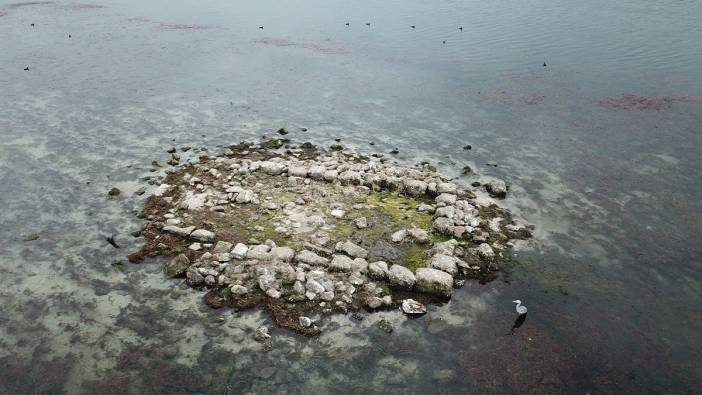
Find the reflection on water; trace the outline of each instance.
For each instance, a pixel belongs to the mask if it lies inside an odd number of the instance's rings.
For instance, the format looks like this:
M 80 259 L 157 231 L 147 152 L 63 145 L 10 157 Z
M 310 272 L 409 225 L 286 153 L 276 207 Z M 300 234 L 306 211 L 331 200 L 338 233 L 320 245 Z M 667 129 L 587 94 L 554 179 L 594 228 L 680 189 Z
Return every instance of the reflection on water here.
M 700 2 L 603 2 L 575 3 L 535 1 L 410 3 L 404 2 L 300 2 L 296 0 L 198 3 L 116 0 L 93 3 L 0 1 L 0 92 L 0 241 L 0 362 L 0 393 L 65 392 L 71 393 L 292 392 L 494 392 L 691 392 L 701 384 L 702 316 L 694 303 L 701 295 L 699 266 L 702 207 L 702 188 L 698 173 L 702 95 Z M 144 198 L 134 194 L 153 174 L 151 160 L 167 161 L 166 146 L 210 147 L 268 135 L 285 125 L 293 139 L 328 144 L 340 137 L 344 146 L 372 153 L 400 149 L 396 159 L 408 165 L 426 160 L 467 183 L 498 176 L 511 183 L 507 204 L 523 221 L 536 225 L 534 240 L 517 246 L 516 264 L 499 279 L 485 285 L 469 283 L 447 305 L 431 307 L 427 315 L 411 321 L 394 311 L 354 318 L 338 316 L 321 319 L 324 336 L 311 340 L 273 329 L 273 350 L 264 353 L 251 335 L 256 326 L 271 323 L 259 312 L 214 311 L 203 305 L 201 294 L 163 276 L 159 264 L 128 265 L 123 256 L 141 242 L 129 235 L 141 225 L 134 214 Z M 529 323 L 515 322 L 512 300 L 518 297 L 530 305 Z M 391 322 L 395 330 L 390 336 L 377 327 L 381 318 Z M 107 198 L 113 185 L 123 190 L 123 197 Z M 464 177 L 459 171 L 468 164 L 476 173 Z M 104 240 L 112 234 L 119 250 Z M 517 336 L 504 335 L 511 324 Z

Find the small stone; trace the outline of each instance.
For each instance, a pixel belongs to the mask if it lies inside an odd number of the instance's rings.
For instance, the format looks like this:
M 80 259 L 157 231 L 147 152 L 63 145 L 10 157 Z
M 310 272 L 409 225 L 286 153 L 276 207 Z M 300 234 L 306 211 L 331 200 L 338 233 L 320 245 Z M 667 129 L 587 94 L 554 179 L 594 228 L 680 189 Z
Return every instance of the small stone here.
M 398 243 L 402 242 L 406 238 L 408 234 L 406 229 L 402 229 L 395 232 L 391 235 L 391 240 L 396 243 Z
M 262 342 L 270 338 L 271 337 L 269 333 L 268 327 L 264 326 L 260 326 L 260 327 L 256 329 L 254 335 L 254 339 L 257 341 Z
M 277 247 L 271 249 L 270 253 L 271 259 L 284 262 L 291 262 L 294 257 L 294 250 L 289 247 Z
M 445 203 L 448 205 L 454 205 L 456 202 L 457 198 L 455 194 L 443 193 L 442 193 L 435 198 L 435 202 L 438 203 Z
M 230 289 L 232 293 L 232 294 L 240 296 L 245 295 L 248 293 L 248 289 L 244 286 L 237 284 L 233 285 L 232 285 Z
M 299 325 L 305 328 L 309 327 L 312 325 L 312 321 L 309 317 L 301 316 L 299 318 Z
M 383 306 L 383 300 L 380 298 L 376 296 L 370 296 L 365 299 L 364 303 L 367 308 L 371 310 L 374 310 L 379 308 Z
M 121 194 L 121 192 L 117 187 L 113 187 L 108 193 L 109 196 L 117 196 Z
M 402 302 L 401 308 L 404 313 L 410 316 L 416 316 L 425 314 L 427 311 L 425 306 L 415 300 L 411 299 L 404 299 Z
M 329 263 L 329 259 L 322 257 L 311 251 L 307 250 L 301 250 L 296 256 L 296 261 L 316 266 L 327 266 Z
M 308 280 L 306 283 L 306 289 L 310 292 L 314 293 L 315 294 L 319 294 L 325 291 L 325 288 L 320 283 L 315 280 Z
M 358 217 L 360 218 L 356 218 L 354 221 L 355 226 L 359 229 L 364 229 L 369 227 L 368 222 L 366 218 L 364 217 Z
M 205 280 L 203 276 L 193 267 L 191 266 L 186 272 L 186 280 L 190 286 L 197 286 L 202 284 Z
M 432 240 L 429 234 L 426 230 L 418 228 L 412 228 L 406 231 L 417 243 L 424 244 L 428 243 Z
M 335 209 L 330 212 L 330 215 L 336 218 L 343 218 L 345 214 L 345 211 L 340 209 Z
M 212 286 L 216 284 L 216 280 L 214 276 L 213 275 L 209 275 L 205 277 L 205 284 L 208 286 Z
M 417 211 L 421 212 L 434 213 L 435 209 L 434 206 L 429 205 L 424 203 L 423 203 L 418 206 Z

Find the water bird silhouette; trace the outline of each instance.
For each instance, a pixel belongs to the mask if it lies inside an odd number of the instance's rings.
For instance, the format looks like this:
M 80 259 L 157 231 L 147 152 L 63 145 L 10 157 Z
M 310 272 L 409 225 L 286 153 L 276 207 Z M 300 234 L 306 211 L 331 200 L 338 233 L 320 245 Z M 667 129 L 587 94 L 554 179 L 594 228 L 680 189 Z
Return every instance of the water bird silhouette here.
M 543 64 L 543 67 L 547 67 L 547 65 L 545 61 Z
M 259 29 L 263 29 L 265 27 L 263 26 L 259 26 Z
M 413 25 L 411 27 L 412 29 L 416 29 L 414 28 L 417 26 Z
M 107 242 L 115 248 L 122 248 L 116 243 L 115 239 L 115 236 L 113 235 L 110 236 L 105 238 Z
M 371 23 L 367 23 L 364 25 L 368 26 L 371 26 Z
M 350 26 L 350 23 L 348 22 L 344 25 L 349 26 Z
M 463 29 L 462 25 L 461 27 L 458 28 L 461 32 Z
M 29 69 L 30 71 L 29 66 L 26 67 L 22 70 L 26 71 L 29 71 Z

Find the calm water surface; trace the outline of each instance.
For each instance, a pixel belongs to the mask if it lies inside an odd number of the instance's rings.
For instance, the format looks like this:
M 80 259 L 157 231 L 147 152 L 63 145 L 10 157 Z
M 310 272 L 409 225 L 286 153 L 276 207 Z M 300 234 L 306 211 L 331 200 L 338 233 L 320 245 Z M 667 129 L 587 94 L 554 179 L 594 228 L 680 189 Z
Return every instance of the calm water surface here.
M 384 1 L 125 1 L 13 3 L 1 0 L 0 13 L 0 393 L 675 393 L 695 393 L 702 384 L 702 312 L 696 304 L 702 297 L 702 187 L 699 164 L 702 142 L 702 2 L 698 1 Z M 476 172 L 461 183 L 501 176 L 512 185 L 506 204 L 523 221 L 536 225 L 535 240 L 519 247 L 515 267 L 491 284 L 466 284 L 447 305 L 430 307 L 428 316 L 409 321 L 397 311 L 368 315 L 360 322 L 341 316 L 322 319 L 324 335 L 310 340 L 273 328 L 273 350 L 264 353 L 252 337 L 253 328 L 271 321 L 259 312 L 214 311 L 202 305 L 201 294 L 162 276 L 159 264 L 112 265 L 141 242 L 128 234 L 141 225 L 133 213 L 143 202 L 130 194 L 142 185 L 154 159 L 165 162 L 167 145 L 215 146 L 271 134 L 286 126 L 295 140 L 329 144 L 338 137 L 346 147 L 368 152 L 400 150 L 397 160 L 409 165 L 428 160 L 450 175 L 469 164 Z M 513 336 L 507 335 L 515 317 L 511 300 L 519 298 L 529 306 L 529 317 Z M 389 336 L 376 327 L 382 317 L 394 323 L 396 332 Z M 106 192 L 115 185 L 127 193 L 121 199 L 106 199 Z M 122 249 L 113 249 L 102 237 L 115 233 Z M 38 233 L 40 239 L 24 243 L 21 234 Z

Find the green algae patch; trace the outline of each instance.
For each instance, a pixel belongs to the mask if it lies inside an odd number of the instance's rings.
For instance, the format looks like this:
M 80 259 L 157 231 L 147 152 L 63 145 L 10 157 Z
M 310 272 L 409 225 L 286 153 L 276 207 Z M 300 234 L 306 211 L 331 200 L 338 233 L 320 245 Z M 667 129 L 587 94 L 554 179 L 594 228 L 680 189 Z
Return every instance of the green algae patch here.
M 396 223 L 405 227 L 410 228 L 414 226 L 423 229 L 430 229 L 432 218 L 428 213 L 417 211 L 418 206 L 426 202 L 423 200 L 393 193 L 381 192 L 369 196 L 367 200 L 368 204 L 375 206 L 380 212 L 389 217 Z
M 412 243 L 408 249 L 403 261 L 402 264 L 409 269 L 414 273 L 419 268 L 427 267 L 428 257 L 426 253 L 426 249 L 418 244 Z

